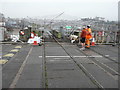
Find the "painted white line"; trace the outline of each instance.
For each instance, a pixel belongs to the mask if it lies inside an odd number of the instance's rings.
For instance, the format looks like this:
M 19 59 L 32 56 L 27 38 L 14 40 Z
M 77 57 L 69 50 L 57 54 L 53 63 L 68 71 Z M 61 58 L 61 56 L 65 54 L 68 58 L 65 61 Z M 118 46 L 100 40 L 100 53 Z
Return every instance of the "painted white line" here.
M 55 60 L 58 60 L 62 58 L 54 58 Z M 63 59 L 63 58 L 62 59 Z
M 39 56 L 39 58 L 42 58 L 42 56 Z
M 48 57 L 71 57 L 69 56 L 45 56 Z
M 86 56 L 72 56 L 76 58 L 79 57 L 77 58 L 82 57 L 88 57 Z
M 102 56 L 86 56 L 89 57 L 104 57 Z
M 72 56 L 75 57 L 103 57 L 101 56 Z
M 72 61 L 70 60 L 47 60 L 52 62 L 57 61 L 59 62 L 60 61 Z
M 17 74 L 14 79 L 9 88 L 15 88 L 16 85 L 20 77 L 21 73 L 22 73 L 24 68 L 29 56 L 32 51 L 33 47 L 32 47 L 28 53 L 28 54 L 20 68 Z
M 63 58 L 67 57 L 71 57 L 69 56 L 46 56 L 46 58 L 52 57 L 55 58 L 60 58 L 65 57 Z M 75 58 L 79 57 L 78 58 L 82 57 L 86 57 L 84 58 L 89 57 L 104 57 L 102 56 L 71 56 Z M 39 58 L 42 58 L 42 56 L 39 56 Z
M 60 58 L 52 58 L 56 60 L 62 59 Z M 69 58 L 61 58 L 67 60 L 67 59 L 71 59 Z

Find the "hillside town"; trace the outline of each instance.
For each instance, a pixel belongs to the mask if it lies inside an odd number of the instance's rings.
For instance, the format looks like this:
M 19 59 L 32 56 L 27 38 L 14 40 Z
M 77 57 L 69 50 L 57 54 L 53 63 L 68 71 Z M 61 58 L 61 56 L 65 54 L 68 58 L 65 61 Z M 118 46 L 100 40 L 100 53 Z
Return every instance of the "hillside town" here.
M 85 25 L 90 24 L 92 29 L 93 30 L 97 30 L 97 31 L 101 30 L 106 31 L 117 31 L 118 29 L 118 25 L 117 21 L 113 21 L 103 20 L 106 19 L 101 17 L 89 18 L 81 18 L 77 20 L 64 20 L 54 19 L 56 20 L 47 19 L 31 18 L 28 17 L 24 18 L 15 18 L 5 17 L 5 15 L 1 13 L 0 14 L 0 30 L 1 34 L 0 41 L 5 41 L 10 40 L 10 36 L 12 35 L 16 35 L 19 36 L 19 31 L 26 28 L 31 27 L 32 27 L 32 30 L 35 30 L 40 31 L 49 26 L 52 29 L 58 29 L 59 31 L 60 27 L 64 27 L 64 29 L 66 25 L 68 25 L 72 27 L 72 29 L 74 29 L 78 27 L 81 27 Z

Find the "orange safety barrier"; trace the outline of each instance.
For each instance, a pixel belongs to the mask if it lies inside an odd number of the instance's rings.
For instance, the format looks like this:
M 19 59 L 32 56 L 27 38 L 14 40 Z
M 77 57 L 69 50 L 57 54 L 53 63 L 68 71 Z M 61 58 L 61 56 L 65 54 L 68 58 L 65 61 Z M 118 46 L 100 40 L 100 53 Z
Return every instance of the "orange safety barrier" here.
M 91 46 L 95 46 L 95 38 L 93 38 L 91 44 Z

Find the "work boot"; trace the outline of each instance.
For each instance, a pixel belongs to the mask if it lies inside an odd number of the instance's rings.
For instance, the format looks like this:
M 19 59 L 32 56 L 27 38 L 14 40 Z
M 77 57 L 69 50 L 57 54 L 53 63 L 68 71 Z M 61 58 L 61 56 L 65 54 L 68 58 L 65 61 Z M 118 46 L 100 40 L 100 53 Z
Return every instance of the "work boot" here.
M 80 50 L 85 50 L 84 46 L 83 48 L 80 48 Z
M 90 46 L 86 46 L 86 48 L 90 49 Z

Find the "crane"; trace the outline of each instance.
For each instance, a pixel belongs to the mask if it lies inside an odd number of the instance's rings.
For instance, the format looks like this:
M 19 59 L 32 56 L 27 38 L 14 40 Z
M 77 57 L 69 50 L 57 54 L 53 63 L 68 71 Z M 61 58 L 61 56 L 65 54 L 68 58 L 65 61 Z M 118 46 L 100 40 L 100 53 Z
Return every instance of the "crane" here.
M 64 12 L 61 13 L 50 20 L 50 23 L 46 25 L 43 26 L 46 27 L 50 26 L 51 29 L 51 27 L 52 21 L 57 18 L 64 14 Z

